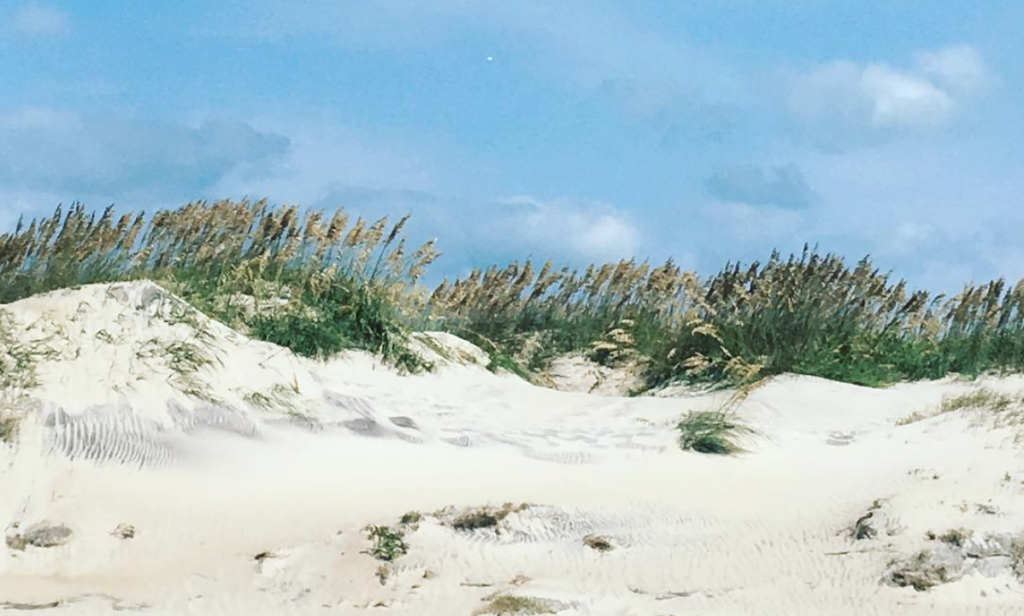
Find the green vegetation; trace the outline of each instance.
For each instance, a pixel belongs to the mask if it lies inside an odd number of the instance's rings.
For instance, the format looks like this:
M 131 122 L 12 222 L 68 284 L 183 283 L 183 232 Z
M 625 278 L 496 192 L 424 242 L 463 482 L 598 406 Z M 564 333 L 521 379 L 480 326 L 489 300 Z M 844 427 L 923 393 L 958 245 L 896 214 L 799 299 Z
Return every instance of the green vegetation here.
M 543 364 L 544 358 L 571 351 L 587 352 L 597 362 L 619 362 L 625 350 L 644 363 L 649 387 L 680 381 L 742 385 L 770 375 L 794 372 L 876 387 L 907 379 L 937 378 L 953 372 L 971 376 L 991 370 L 1020 371 L 1024 366 L 1024 284 L 1009 289 L 1003 280 L 966 288 L 952 299 L 907 289 L 905 282 L 894 282 L 865 259 L 850 268 L 839 256 L 808 250 L 785 259 L 776 252 L 765 264 L 730 265 L 703 282 L 669 262 L 659 268 L 628 261 L 588 268 L 583 274 L 565 269 L 555 272 L 549 263 L 536 274 L 530 263 L 474 272 L 464 280 L 442 284 L 432 295 L 432 309 L 440 311 L 455 334 L 482 334 L 512 356 L 527 355 L 525 365 Z M 539 362 L 525 343 L 541 338 Z
M 916 411 L 898 421 L 896 425 L 906 425 L 942 414 L 965 410 L 973 410 L 989 412 L 1001 425 L 1019 425 L 1024 417 L 1024 398 L 1005 394 L 983 387 L 979 387 L 964 394 L 953 396 L 944 396 L 941 402 L 937 407 L 924 411 Z
M 1024 536 L 1019 535 L 1013 539 L 1011 545 L 1010 556 L 1013 571 L 1019 580 L 1024 581 Z
M 376 559 L 387 562 L 391 562 L 408 553 L 409 548 L 408 544 L 404 541 L 404 533 L 400 530 L 394 530 L 390 527 L 386 526 L 370 526 L 367 530 L 368 536 L 374 543 L 370 551 L 371 555 Z
M 453 529 L 464 531 L 472 531 L 489 528 L 494 528 L 497 533 L 499 524 L 512 513 L 520 513 L 529 509 L 530 505 L 526 502 L 516 505 L 512 503 L 506 503 L 499 508 L 488 506 L 467 511 L 456 517 L 450 522 Z
M 26 390 L 36 385 L 36 354 L 33 349 L 19 342 L 15 336 L 13 319 L 8 312 L 0 309 L 0 442 L 12 442 L 17 435 L 20 421 L 17 407 L 17 403 Z
M 965 545 L 970 536 L 970 532 L 964 529 L 951 529 L 938 537 L 938 540 L 958 548 Z
M 688 413 L 677 425 L 680 435 L 679 442 L 682 449 L 708 454 L 728 455 L 740 452 L 741 448 L 731 440 L 739 433 L 745 431 L 743 427 L 731 418 L 728 413 L 720 411 L 703 411 Z
M 162 284 L 209 315 L 260 338 L 286 346 L 304 356 L 325 357 L 344 349 L 366 349 L 409 371 L 426 367 L 406 349 L 408 326 L 423 308 L 415 299 L 415 283 L 438 254 L 431 242 L 407 255 L 403 232 L 408 216 L 390 226 L 386 217 L 371 223 L 360 218 L 350 225 L 348 214 L 339 208 L 328 220 L 322 212 L 310 211 L 301 216 L 296 206 L 272 208 L 266 202 L 195 202 L 173 210 L 162 210 L 152 215 L 126 213 L 115 220 L 113 207 L 98 216 L 77 204 L 64 213 L 59 206 L 51 217 L 32 221 L 27 228 L 20 222 L 14 232 L 0 235 L 0 304 L 43 292 L 90 283 L 150 279 Z
M 432 241 L 413 251 L 406 251 L 405 219 L 351 222 L 344 209 L 329 213 L 248 201 L 193 202 L 177 209 L 116 217 L 113 208 L 91 215 L 79 204 L 0 235 L 0 304 L 46 291 L 89 283 L 148 278 L 162 284 L 209 315 L 258 338 L 280 344 L 308 357 L 327 357 L 347 348 L 375 352 L 405 371 L 430 369 L 409 347 L 409 334 L 431 323 L 479 345 L 490 355 L 490 366 L 530 378 L 562 353 L 580 353 L 605 366 L 632 366 L 643 371 L 648 389 L 679 381 L 739 387 L 786 371 L 878 387 L 904 380 L 1024 370 L 1024 284 L 1009 286 L 1002 280 L 967 287 L 952 298 L 911 289 L 875 268 L 867 258 L 850 266 L 840 257 L 808 248 L 798 255 L 773 254 L 764 263 L 730 264 L 705 280 L 669 261 L 659 266 L 628 260 L 574 269 L 549 262 L 538 268 L 530 261 L 475 270 L 462 279 L 443 282 L 429 295 L 418 285 L 427 267 L 439 255 Z
M 583 541 L 586 546 L 599 552 L 608 552 L 616 548 L 609 538 L 602 536 L 592 535 L 588 535 L 583 538 Z
M 504 594 L 488 597 L 488 604 L 474 613 L 478 615 L 515 616 L 546 614 L 552 614 L 557 613 L 547 603 L 536 598 Z

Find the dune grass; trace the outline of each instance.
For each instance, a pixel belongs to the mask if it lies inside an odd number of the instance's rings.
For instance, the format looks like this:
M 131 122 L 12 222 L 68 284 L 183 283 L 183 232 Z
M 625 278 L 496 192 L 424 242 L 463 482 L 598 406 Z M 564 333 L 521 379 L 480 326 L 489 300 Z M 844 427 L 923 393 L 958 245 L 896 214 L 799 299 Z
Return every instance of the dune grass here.
M 740 452 L 741 448 L 733 442 L 734 437 L 743 430 L 742 426 L 734 420 L 726 413 L 718 411 L 701 411 L 687 414 L 676 426 L 680 434 L 679 441 L 681 449 L 708 454 L 728 455 Z
M 30 347 L 20 342 L 15 335 L 13 319 L 7 311 L 0 309 L 0 442 L 13 442 L 17 436 L 20 420 L 17 406 L 25 391 L 36 385 L 36 355 Z
M 600 363 L 613 363 L 629 352 L 643 363 L 649 387 L 680 381 L 742 385 L 768 376 L 790 372 L 876 387 L 904 380 L 938 378 L 950 373 L 972 376 L 989 371 L 1024 371 L 1024 283 L 1009 288 L 1003 280 L 968 286 L 953 298 L 908 289 L 906 283 L 876 269 L 866 257 L 851 267 L 838 255 L 822 254 L 808 247 L 799 255 L 773 254 L 766 263 L 730 264 L 704 281 L 669 262 L 658 267 L 632 261 L 588 267 L 584 273 L 566 269 L 556 270 L 548 263 L 537 272 L 530 263 L 476 271 L 462 280 L 441 284 L 432 296 L 432 307 L 443 315 L 451 331 L 485 336 L 525 365 L 542 366 L 547 358 L 570 351 L 584 352 Z M 527 341 L 541 339 L 529 356 Z
M 14 231 L 0 236 L 0 303 L 6 303 L 38 293 L 91 283 L 151 279 L 165 286 L 211 316 L 265 340 L 281 344 L 309 357 L 326 357 L 344 349 L 362 349 L 377 353 L 403 368 L 413 370 L 424 367 L 406 347 L 408 328 L 405 320 L 422 310 L 413 290 L 418 279 L 438 254 L 432 242 L 408 253 L 403 232 L 408 216 L 391 225 L 386 217 L 372 222 L 360 218 L 350 224 L 350 215 L 340 208 L 331 215 L 311 210 L 301 214 L 297 206 L 271 207 L 264 201 L 193 202 L 176 209 L 161 210 L 152 215 L 127 213 L 115 218 L 114 208 L 91 214 L 79 203 L 65 213 L 60 206 L 51 217 L 18 224 Z
M 506 594 L 499 594 L 488 598 L 488 603 L 474 613 L 475 615 L 514 616 L 549 614 L 556 613 L 554 609 L 546 602 L 536 598 Z
M 957 395 L 946 395 L 936 407 L 914 412 L 898 420 L 897 425 L 907 425 L 945 414 L 960 411 L 976 411 L 981 412 L 994 419 L 998 425 L 1011 426 L 1018 426 L 1024 422 L 1024 399 L 1019 395 L 1013 396 L 984 387 L 976 387 L 970 391 Z
M 92 214 L 79 204 L 0 235 L 0 304 L 45 291 L 91 283 L 149 278 L 163 284 L 214 318 L 309 357 L 327 357 L 347 348 L 368 350 L 411 372 L 428 368 L 408 346 L 408 333 L 429 324 L 463 337 L 486 349 L 493 369 L 505 369 L 527 378 L 546 369 L 555 356 L 580 352 L 601 365 L 639 367 L 649 389 L 679 381 L 739 386 L 788 371 L 870 386 L 956 374 L 971 376 L 993 371 L 1024 371 L 1024 283 L 1011 286 L 1002 280 L 967 286 L 952 298 L 911 289 L 864 259 L 850 266 L 843 258 L 809 248 L 787 258 L 776 252 L 764 263 L 732 264 L 704 279 L 670 261 L 660 265 L 628 260 L 576 269 L 529 261 L 479 269 L 426 293 L 419 285 L 428 266 L 439 254 L 432 242 L 408 251 L 404 231 L 408 218 L 353 221 L 343 208 L 330 213 L 249 201 L 196 202 L 148 215 L 131 213 L 116 216 L 112 208 Z

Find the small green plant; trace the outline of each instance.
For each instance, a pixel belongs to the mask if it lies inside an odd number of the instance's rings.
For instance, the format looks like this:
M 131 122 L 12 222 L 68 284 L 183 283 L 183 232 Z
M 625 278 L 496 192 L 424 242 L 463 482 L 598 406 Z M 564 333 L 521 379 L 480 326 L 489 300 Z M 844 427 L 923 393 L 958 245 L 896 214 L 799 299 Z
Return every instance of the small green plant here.
M 1019 535 L 1012 540 L 1010 554 L 1013 571 L 1020 581 L 1024 581 L 1024 535 Z
M 588 535 L 584 537 L 583 541 L 586 546 L 599 552 L 607 552 L 613 550 L 615 546 L 608 537 L 593 535 Z
M 951 529 L 946 532 L 937 538 L 944 543 L 960 548 L 964 546 L 970 536 L 970 532 L 963 529 Z
M 488 528 L 493 528 L 497 531 L 500 523 L 513 512 L 518 513 L 524 511 L 531 506 L 527 503 L 522 503 L 518 505 L 511 503 L 505 503 L 501 508 L 485 507 L 469 511 L 455 518 L 451 523 L 453 529 L 465 531 L 473 531 Z
M 400 519 L 400 524 L 405 525 L 411 525 L 418 524 L 422 519 L 422 514 L 417 511 L 409 511 L 403 515 Z
M 370 526 L 367 530 L 369 539 L 373 541 L 373 545 L 369 553 L 376 559 L 387 562 L 392 562 L 404 555 L 408 553 L 409 548 L 408 544 L 404 541 L 404 533 L 401 531 L 397 531 L 387 526 Z
M 910 587 L 919 592 L 924 592 L 936 586 L 950 581 L 950 573 L 946 565 L 937 561 L 926 551 L 921 551 L 909 560 L 901 564 L 893 562 L 890 566 L 894 567 L 889 575 L 890 580 L 894 585 L 902 587 Z
M 516 616 L 550 614 L 556 613 L 548 603 L 536 598 L 530 597 L 502 594 L 487 598 L 488 604 L 474 613 L 477 615 Z
M 694 451 L 700 453 L 726 455 L 737 453 L 743 450 L 731 440 L 738 434 L 748 430 L 731 418 L 728 413 L 720 411 L 701 411 L 690 413 L 676 425 L 680 433 L 679 442 L 681 449 Z
M 8 412 L 0 410 L 0 442 L 12 443 L 17 435 L 19 424 L 18 419 Z

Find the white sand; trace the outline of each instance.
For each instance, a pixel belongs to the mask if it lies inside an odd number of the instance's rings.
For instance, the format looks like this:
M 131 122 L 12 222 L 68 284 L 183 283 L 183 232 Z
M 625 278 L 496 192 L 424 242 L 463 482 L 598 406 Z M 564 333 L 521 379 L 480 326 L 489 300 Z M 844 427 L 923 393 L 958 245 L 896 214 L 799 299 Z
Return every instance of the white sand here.
M 6 307 L 19 323 L 22 340 L 53 351 L 38 367 L 39 384 L 16 403 L 24 416 L 17 444 L 0 446 L 0 522 L 22 529 L 40 521 L 66 525 L 75 533 L 65 546 L 0 550 L 0 604 L 56 605 L 48 613 L 99 614 L 138 610 L 146 614 L 335 614 L 468 615 L 482 608 L 495 593 L 534 597 L 564 614 L 638 615 L 1024 614 L 1024 588 L 1007 567 L 975 572 L 922 593 L 882 583 L 891 562 L 935 545 L 924 534 L 962 528 L 984 534 L 1024 532 L 1024 470 L 1013 428 L 995 426 L 981 411 L 956 412 L 899 427 L 897 419 L 936 406 L 944 394 L 968 391 L 978 384 L 950 380 L 871 390 L 810 378 L 784 377 L 756 390 L 738 413 L 757 433 L 744 439 L 746 454 L 717 458 L 678 450 L 672 425 L 688 410 L 715 409 L 725 396 L 673 394 L 634 398 L 561 392 L 534 387 L 510 375 L 496 376 L 469 361 L 480 352 L 451 336 L 436 336 L 452 360 L 428 376 L 401 376 L 358 353 L 325 364 L 307 361 L 191 314 L 151 284 L 92 286 L 33 298 Z M 405 512 L 506 504 L 531 503 L 492 530 L 458 531 L 429 515 L 405 535 L 411 552 L 396 561 L 383 586 L 363 528 L 369 524 L 395 524 Z M 214 363 L 184 377 L 170 369 L 168 347 L 194 341 L 196 328 L 208 331 L 201 346 Z M 845 531 L 878 500 L 878 537 L 855 542 Z M 1024 391 L 1024 378 L 984 381 L 984 385 L 1014 394 Z M 585 535 L 607 536 L 616 548 L 603 554 L 583 544 Z M 119 523 L 135 526 L 133 540 L 111 536 Z

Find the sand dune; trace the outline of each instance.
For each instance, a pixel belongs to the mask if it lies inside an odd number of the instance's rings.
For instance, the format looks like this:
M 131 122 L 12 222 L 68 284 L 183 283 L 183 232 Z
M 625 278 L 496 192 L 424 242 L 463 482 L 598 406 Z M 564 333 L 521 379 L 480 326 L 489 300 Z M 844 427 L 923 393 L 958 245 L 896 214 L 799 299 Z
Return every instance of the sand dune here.
M 1020 533 L 1024 530 L 1024 472 L 1015 426 L 982 409 L 967 408 L 900 425 L 914 411 L 926 415 L 945 397 L 985 387 L 1019 396 L 1024 390 L 1022 377 L 909 384 L 876 391 L 805 377 L 780 377 L 754 391 L 736 411 L 753 432 L 743 437 L 744 454 L 723 457 L 682 452 L 673 425 L 687 411 L 717 409 L 729 395 L 673 389 L 642 397 L 617 396 L 617 375 L 601 375 L 597 386 L 578 360 L 562 362 L 557 382 L 578 391 L 557 391 L 486 371 L 480 350 L 449 335 L 437 334 L 422 349 L 442 365 L 432 374 L 405 377 L 357 352 L 326 362 L 308 361 L 212 322 L 153 284 L 95 285 L 27 299 L 8 306 L 20 343 L 36 351 L 35 385 L 4 395 L 21 420 L 16 441 L 0 445 L 0 515 L 7 528 L 7 547 L 0 555 L 0 606 L 64 614 L 312 614 L 469 615 L 516 604 L 532 613 L 623 615 L 1024 614 Z M 367 525 L 383 525 L 403 534 L 407 552 L 386 563 L 370 554 Z

